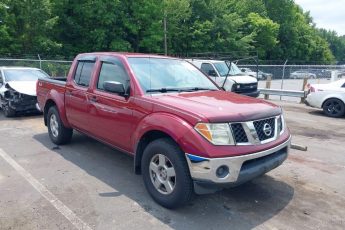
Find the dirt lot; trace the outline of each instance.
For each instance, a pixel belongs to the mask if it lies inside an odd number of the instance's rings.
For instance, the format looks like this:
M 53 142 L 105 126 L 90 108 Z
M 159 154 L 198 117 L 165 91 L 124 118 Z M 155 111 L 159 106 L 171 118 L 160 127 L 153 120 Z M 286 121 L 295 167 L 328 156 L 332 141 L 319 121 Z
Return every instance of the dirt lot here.
M 283 165 L 264 176 L 237 188 L 210 195 L 198 196 L 185 208 L 173 211 L 165 209 L 154 203 L 145 190 L 141 177 L 133 174 L 132 167 L 133 159 L 81 134 L 75 134 L 70 145 L 56 147 L 50 141 L 41 116 L 25 116 L 13 119 L 5 119 L 0 111 L 0 229 L 76 229 L 124 229 L 289 229 L 344 229 L 345 223 L 345 119 L 334 119 L 323 116 L 321 112 L 299 104 L 276 102 L 284 107 L 287 123 L 293 134 L 293 143 L 309 146 L 307 152 L 291 150 L 288 160 Z

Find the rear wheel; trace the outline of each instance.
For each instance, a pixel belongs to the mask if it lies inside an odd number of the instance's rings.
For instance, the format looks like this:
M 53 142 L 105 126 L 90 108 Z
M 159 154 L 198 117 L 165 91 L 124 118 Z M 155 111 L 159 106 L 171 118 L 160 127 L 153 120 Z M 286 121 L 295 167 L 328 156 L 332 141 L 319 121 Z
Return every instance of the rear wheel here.
M 170 209 L 182 206 L 188 203 L 192 196 L 193 192 L 193 183 L 189 171 L 187 163 L 184 157 L 184 153 L 180 149 L 177 144 L 170 139 L 166 138 L 162 138 L 154 141 L 149 144 L 144 151 L 141 165 L 144 183 L 146 188 L 153 199 L 162 206 Z
M 53 106 L 49 108 L 47 116 L 47 123 L 49 136 L 53 143 L 60 145 L 66 144 L 70 142 L 73 133 L 73 129 L 67 128 L 66 128 L 62 122 L 58 111 L 56 107 L 54 106 Z
M 340 100 L 335 98 L 333 98 L 325 101 L 322 108 L 323 108 L 324 113 L 328 116 L 333 117 L 340 117 L 344 116 L 345 112 L 345 107 L 344 103 Z

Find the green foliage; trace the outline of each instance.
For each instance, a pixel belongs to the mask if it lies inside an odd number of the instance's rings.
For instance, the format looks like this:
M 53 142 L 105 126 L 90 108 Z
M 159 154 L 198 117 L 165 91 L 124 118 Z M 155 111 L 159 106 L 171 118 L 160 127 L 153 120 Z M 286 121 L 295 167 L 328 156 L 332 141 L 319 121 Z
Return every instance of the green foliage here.
M 278 1 L 274 0 L 266 0 L 265 2 L 269 18 L 280 25 L 278 38 L 279 42 L 276 48 L 268 53 L 268 58 L 275 59 L 279 59 L 282 57 L 286 59 L 293 60 L 315 61 L 319 61 L 327 63 L 334 61 L 334 57 L 331 52 L 326 41 L 319 36 L 313 24 L 309 13 L 303 13 L 302 9 L 291 0 L 282 0 Z
M 259 56 L 264 57 L 266 57 L 266 52 L 268 52 L 273 51 L 275 47 L 278 43 L 278 38 L 277 40 L 279 29 L 279 24 L 274 22 L 271 20 L 267 18 L 263 17 L 256 13 L 249 13 L 247 17 L 248 26 L 248 30 L 254 35 L 254 44 L 257 50 L 258 50 Z
M 164 53 L 164 17 L 167 23 L 167 42 L 169 54 L 196 52 L 224 52 L 241 51 L 242 54 L 257 51 L 261 59 L 316 61 L 327 63 L 332 62 L 336 59 L 345 61 L 345 38 L 338 36 L 335 32 L 316 29 L 309 12 L 305 12 L 292 0 L 143 0 L 130 0 L 126 1 L 116 0 L 86 0 L 82 1 L 68 0 L 1 0 L 0 7 L 0 55 L 27 54 L 39 54 L 43 56 L 71 58 L 81 52 L 104 51 L 125 51 L 159 53 Z M 65 71 L 65 67 L 61 69 L 54 69 L 47 64 L 46 69 L 53 73 L 59 74 Z
M 328 31 L 324 29 L 319 29 L 318 31 L 321 37 L 323 38 L 329 43 L 330 47 L 331 50 L 336 59 L 336 60 L 344 62 L 345 60 L 345 36 L 338 36 L 336 32 L 334 31 Z
M 56 52 L 61 46 L 58 42 L 54 41 L 51 37 L 52 32 L 57 20 L 57 16 L 53 15 L 51 11 L 51 2 L 48 0 L 6 0 L 0 6 L 2 15 L 4 15 L 4 20 L 2 20 L 0 32 L 3 35 L 0 49 L 3 53 L 12 54 L 24 53 L 25 54 L 36 53 L 40 52 L 43 53 Z

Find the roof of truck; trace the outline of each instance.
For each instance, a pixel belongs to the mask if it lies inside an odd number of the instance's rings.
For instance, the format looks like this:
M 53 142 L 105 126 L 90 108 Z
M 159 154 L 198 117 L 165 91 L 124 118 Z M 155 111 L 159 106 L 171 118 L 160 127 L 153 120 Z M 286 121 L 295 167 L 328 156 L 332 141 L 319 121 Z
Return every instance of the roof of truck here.
M 122 52 L 94 52 L 90 53 L 82 53 L 77 56 L 92 55 L 112 55 L 116 56 L 120 55 L 128 57 L 151 57 L 168 58 L 172 58 L 179 59 L 175 57 L 166 56 L 157 54 L 150 54 L 140 53 Z

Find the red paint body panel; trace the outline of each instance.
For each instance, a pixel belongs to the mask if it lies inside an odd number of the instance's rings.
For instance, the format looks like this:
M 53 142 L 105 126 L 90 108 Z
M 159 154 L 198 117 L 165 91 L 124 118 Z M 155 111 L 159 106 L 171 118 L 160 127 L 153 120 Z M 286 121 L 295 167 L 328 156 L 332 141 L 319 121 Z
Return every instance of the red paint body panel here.
M 164 132 L 176 141 L 184 152 L 205 157 L 214 158 L 248 154 L 269 149 L 282 143 L 288 139 L 290 135 L 288 130 L 277 140 L 261 145 L 239 146 L 215 146 L 210 143 L 194 130 L 194 126 L 199 122 L 242 122 L 275 116 L 281 114 L 281 108 L 271 103 L 258 99 L 222 91 L 207 91 L 159 94 L 148 95 L 143 92 L 127 60 L 128 56 L 143 57 L 156 57 L 156 55 L 121 53 L 91 53 L 78 55 L 72 65 L 65 85 L 39 79 L 37 86 L 37 94 L 39 105 L 43 110 L 48 100 L 52 100 L 57 105 L 62 120 L 65 126 L 74 128 L 108 144 L 123 150 L 131 154 L 135 154 L 135 148 L 141 137 L 146 133 L 153 130 Z M 96 87 L 101 66 L 99 58 L 109 56 L 118 58 L 122 63 L 130 79 L 130 96 L 126 98 L 99 90 Z M 89 55 L 97 57 L 89 87 L 81 87 L 75 84 L 73 78 L 77 65 L 77 59 Z M 163 59 L 167 57 L 157 56 Z

